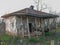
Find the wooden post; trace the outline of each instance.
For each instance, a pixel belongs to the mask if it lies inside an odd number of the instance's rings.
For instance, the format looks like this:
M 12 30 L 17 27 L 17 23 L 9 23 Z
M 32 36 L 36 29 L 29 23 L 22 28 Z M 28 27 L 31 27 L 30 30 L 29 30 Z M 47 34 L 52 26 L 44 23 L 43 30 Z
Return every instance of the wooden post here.
M 56 27 L 56 23 L 57 19 L 55 18 L 53 18 L 53 22 L 55 29 Z
M 35 18 L 35 26 L 37 32 L 37 18 Z
M 27 18 L 27 22 L 28 34 L 29 39 L 30 37 L 29 26 L 28 22 L 29 24 L 28 16 Z
M 47 23 L 49 31 L 50 33 L 50 27 L 49 18 L 48 20 L 48 25 Z
M 57 19 L 58 18 L 54 18 L 53 22 L 54 20 L 53 24 L 54 22 L 54 26 L 55 30 L 54 30 L 56 34 L 57 22 L 56 23 Z
M 42 23 L 41 26 L 43 35 L 44 33 L 45 35 L 44 30 L 45 24 L 44 19 L 41 19 Z
M 58 44 L 56 45 L 60 45 L 60 40 L 58 40 Z
M 51 40 L 51 45 L 54 45 L 54 40 Z
M 21 15 L 21 20 L 22 32 L 22 37 L 24 37 L 24 33 L 23 26 L 22 17 Z
M 55 18 L 56 27 L 55 32 L 56 35 L 57 24 L 57 18 Z
M 57 18 L 55 18 L 55 19 L 56 29 L 57 27 Z
M 37 18 L 35 18 L 35 23 L 36 33 L 36 37 L 38 37 L 37 32 Z

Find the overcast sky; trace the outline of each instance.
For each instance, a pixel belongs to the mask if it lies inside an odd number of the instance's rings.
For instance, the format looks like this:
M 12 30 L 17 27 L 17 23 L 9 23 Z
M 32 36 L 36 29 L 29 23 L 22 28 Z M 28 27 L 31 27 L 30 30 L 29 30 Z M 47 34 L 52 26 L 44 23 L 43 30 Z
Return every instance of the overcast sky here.
M 0 0 L 0 16 L 5 14 L 8 13 L 12 12 L 23 9 L 24 8 L 31 6 L 29 5 L 34 5 L 35 7 L 35 4 L 33 0 Z M 60 12 L 60 0 L 41 0 L 46 3 L 45 4 L 49 5 L 48 6 L 48 7 L 52 7 L 52 10 L 55 11 Z

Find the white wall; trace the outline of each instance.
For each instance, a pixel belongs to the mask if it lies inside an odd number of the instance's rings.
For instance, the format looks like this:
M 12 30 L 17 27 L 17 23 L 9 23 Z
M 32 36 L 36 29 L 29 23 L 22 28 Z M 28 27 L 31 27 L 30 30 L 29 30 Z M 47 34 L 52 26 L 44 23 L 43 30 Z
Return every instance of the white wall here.
M 6 28 L 6 31 L 13 32 L 17 33 L 15 32 L 17 32 L 16 27 L 16 17 L 14 16 L 10 17 L 5 19 Z M 12 27 L 12 22 L 14 22 L 14 27 Z

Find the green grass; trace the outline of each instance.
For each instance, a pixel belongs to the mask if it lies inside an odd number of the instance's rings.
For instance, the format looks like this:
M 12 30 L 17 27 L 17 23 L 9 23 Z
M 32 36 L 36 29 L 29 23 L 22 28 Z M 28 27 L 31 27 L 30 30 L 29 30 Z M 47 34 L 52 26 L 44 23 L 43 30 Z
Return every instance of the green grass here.
M 1 45 L 8 44 L 11 38 L 12 37 L 6 34 L 2 35 L 4 36 L 0 36 L 0 40 L 4 43 Z
M 59 26 L 56 30 L 57 33 L 60 33 L 60 28 Z
M 14 44 L 18 41 L 16 40 L 21 40 L 21 37 L 17 37 L 15 36 L 13 41 L 12 44 L 12 45 L 16 45 Z
M 1 39 L 4 40 L 9 41 L 11 38 L 12 37 L 6 34 L 3 35 L 5 36 L 1 36 Z
M 50 45 L 50 40 L 53 39 L 55 41 L 56 45 L 57 45 L 57 44 L 60 39 L 60 37 L 55 36 L 55 33 L 60 33 L 60 28 L 58 28 L 57 27 L 56 32 L 49 32 L 45 35 L 43 35 L 37 38 L 33 37 L 27 39 L 28 41 L 26 42 L 31 43 L 37 43 L 41 42 L 45 44 L 46 45 Z M 52 35 L 52 36 L 51 37 L 51 35 Z
M 46 45 L 50 45 L 50 40 L 53 39 L 55 41 L 56 45 L 57 45 L 58 41 L 60 40 L 60 36 L 55 36 L 55 33 L 60 33 L 60 27 L 56 29 L 56 32 L 49 32 L 45 34 L 47 35 L 43 35 L 37 38 L 30 37 L 32 38 L 28 39 L 28 42 L 39 43 L 37 42 L 42 42 Z M 51 35 L 52 35 L 52 36 L 51 37 Z
M 7 40 L 8 42 L 11 38 L 12 37 L 8 35 L 4 35 L 2 39 L 3 40 Z
M 56 44 L 59 39 L 60 41 L 60 37 L 54 36 L 56 34 L 54 32 L 50 32 L 46 34 L 46 35 L 47 36 L 43 35 L 37 38 L 33 37 L 29 38 L 26 40 L 25 41 L 25 42 L 30 43 L 32 42 L 33 43 L 43 42 L 45 45 L 50 45 L 50 40 L 51 36 L 49 36 L 53 34 L 53 39 L 55 40 Z M 0 40 L 4 40 L 8 42 L 8 40 L 9 42 L 11 38 L 12 37 L 6 34 L 3 35 L 5 36 L 1 36 L 0 39 Z M 15 45 L 16 41 L 21 39 L 23 39 L 19 37 L 15 37 L 13 43 L 12 41 L 12 45 Z M 56 31 L 56 33 L 60 33 L 60 28 L 57 28 Z
M 31 42 L 36 43 L 40 41 L 36 38 L 32 37 L 30 39 L 29 37 L 27 41 L 31 43 Z
M 16 45 L 15 44 L 17 40 L 17 38 L 15 36 L 13 43 L 12 41 L 12 45 Z

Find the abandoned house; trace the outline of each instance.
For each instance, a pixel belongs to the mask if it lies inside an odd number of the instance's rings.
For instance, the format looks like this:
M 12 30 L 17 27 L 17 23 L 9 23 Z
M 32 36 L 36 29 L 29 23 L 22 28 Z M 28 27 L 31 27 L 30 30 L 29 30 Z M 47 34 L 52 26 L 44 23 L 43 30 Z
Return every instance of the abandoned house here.
M 2 18 L 4 18 L 5 24 L 6 29 L 5 27 L 6 33 L 13 35 L 16 35 L 24 37 L 27 36 L 28 37 L 33 36 L 37 36 L 35 35 L 39 36 L 43 33 L 42 32 L 48 31 L 54 29 L 56 29 L 56 25 L 57 27 L 56 22 L 58 16 L 53 14 L 48 13 L 40 11 L 34 10 L 34 7 L 32 5 L 30 8 L 26 8 L 12 13 L 3 15 Z

